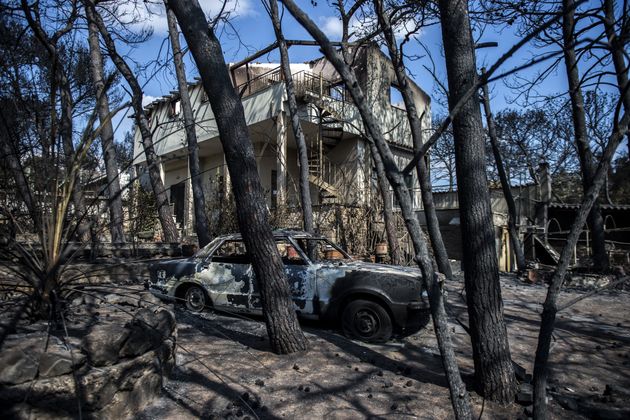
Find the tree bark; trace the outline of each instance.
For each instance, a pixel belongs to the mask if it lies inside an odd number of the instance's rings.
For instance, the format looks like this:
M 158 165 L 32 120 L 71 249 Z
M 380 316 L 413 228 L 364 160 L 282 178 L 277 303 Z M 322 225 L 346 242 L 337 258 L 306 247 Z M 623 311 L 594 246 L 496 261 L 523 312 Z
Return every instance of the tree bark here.
M 299 119 L 297 102 L 295 95 L 294 84 L 290 68 L 290 62 L 288 54 L 288 48 L 283 34 L 276 0 L 269 0 L 270 14 L 276 37 L 280 54 L 282 71 L 286 89 L 290 117 L 298 154 L 300 195 L 301 199 L 303 222 L 303 227 L 306 232 L 313 233 L 313 219 L 310 189 L 308 155 L 308 150 L 304 135 Z
M 1 137 L 0 143 L 2 148 L 1 150 L 3 157 L 7 163 L 7 166 L 15 182 L 17 191 L 24 203 L 32 220 L 34 230 L 41 238 L 42 232 L 42 226 L 40 209 L 34 199 L 23 168 L 20 161 L 18 152 L 15 148 L 14 140 L 4 114 L 0 113 L 5 133 Z
M 404 63 L 394 35 L 389 17 L 383 7 L 382 0 L 374 0 L 378 18 L 387 46 L 407 113 L 413 142 L 414 153 L 419 153 L 423 142 L 422 125 L 408 80 Z M 427 228 L 438 270 L 445 275 L 448 279 L 452 279 L 452 270 L 441 234 L 432 193 L 432 187 L 425 159 L 419 159 L 416 167 L 427 224 Z
M 73 117 L 74 103 L 67 78 L 64 71 L 58 64 L 55 71 L 60 89 L 61 111 L 60 128 L 59 133 L 61 137 L 67 175 L 71 175 L 71 171 L 76 155 L 73 140 Z M 75 177 L 73 188 L 71 192 L 74 211 L 74 217 L 77 222 L 76 229 L 76 233 L 79 240 L 84 242 L 92 239 L 92 244 L 97 243 L 95 230 L 90 228 L 90 224 L 81 187 L 82 183 L 80 177 L 81 171 L 77 171 Z
M 96 9 L 93 0 L 83 0 L 86 8 L 91 8 L 94 21 L 105 43 L 108 52 L 117 69 L 129 84 L 132 92 L 132 105 L 136 122 L 140 131 L 142 144 L 144 150 L 150 183 L 156 200 L 158 216 L 163 232 L 163 241 L 173 243 L 178 241 L 178 234 L 169 203 L 168 197 L 159 173 L 159 158 L 155 151 L 147 116 L 142 105 L 143 92 L 134 74 L 117 50 L 113 39 Z
M 551 341 L 555 323 L 556 315 L 558 311 L 557 300 L 567 272 L 574 248 L 578 240 L 592 206 L 596 201 L 616 150 L 628 129 L 628 124 L 630 120 L 630 115 L 626 112 L 611 136 L 603 153 L 599 166 L 594 174 L 591 185 L 586 193 L 561 253 L 557 268 L 551 281 L 544 304 L 536 352 L 534 367 L 534 419 L 542 420 L 547 418 L 546 388 L 548 373 L 548 365 Z
M 165 0 L 165 5 L 167 16 L 169 35 L 173 51 L 173 57 L 178 84 L 184 121 L 187 144 L 190 176 L 191 178 L 194 212 L 195 216 L 195 226 L 200 248 L 208 244 L 211 240 L 207 215 L 205 209 L 206 202 L 203 189 L 201 171 L 199 159 L 199 150 L 197 140 L 194 117 L 189 94 L 181 48 L 179 40 L 179 35 L 176 18 L 172 11 L 168 6 L 168 2 Z
M 508 229 L 510 240 L 516 256 L 517 268 L 518 272 L 523 272 L 527 269 L 523 247 L 518 235 L 518 230 L 516 225 L 517 217 L 516 207 L 509 180 L 506 173 L 498 141 L 494 119 L 491 110 L 488 89 L 488 84 L 482 85 L 482 94 L 483 104 L 487 122 L 488 133 L 504 197 L 506 201 L 508 209 Z M 486 70 L 482 69 L 482 74 Z
M 417 218 L 413 210 L 411 200 L 401 172 L 397 168 L 393 155 L 368 104 L 354 72 L 345 62 L 337 50 L 314 22 L 291 0 L 281 0 L 296 20 L 300 23 L 319 44 L 324 54 L 340 75 L 361 115 L 363 123 L 368 133 L 375 142 L 379 155 L 383 162 L 387 177 L 394 190 L 401 207 L 401 211 L 414 246 L 416 254 L 415 258 L 422 273 L 421 281 L 428 292 L 435 331 L 449 387 L 452 405 L 457 419 L 468 419 L 472 417 L 468 394 L 460 376 L 450 336 L 442 293 L 429 251 Z
M 628 75 L 629 70 L 625 58 L 625 51 L 624 39 L 617 34 L 615 30 L 615 25 L 614 0 L 604 0 L 603 2 L 605 31 L 607 36 L 610 51 L 616 74 L 618 88 L 621 96 L 622 102 L 625 112 L 630 112 L 630 93 Z M 627 135 L 628 147 L 630 147 L 630 136 Z
M 103 60 L 99 43 L 98 29 L 94 23 L 91 8 L 86 8 L 86 13 L 88 20 L 88 42 L 90 51 L 91 71 L 96 92 L 99 120 L 102 126 L 100 139 L 105 165 L 107 181 L 107 188 L 108 206 L 110 217 L 110 226 L 111 242 L 120 243 L 125 243 L 123 224 L 123 210 L 122 199 L 118 168 L 116 161 L 116 154 L 114 146 L 114 132 L 111 120 L 107 118 L 110 111 L 108 95 L 105 88 Z
M 307 350 L 307 342 L 299 326 L 282 261 L 276 246 L 268 220 L 269 216 L 257 168 L 253 147 L 250 140 L 242 104 L 232 85 L 223 56 L 221 46 L 212 29 L 207 22 L 197 0 L 187 1 L 171 1 L 167 2 L 175 14 L 198 68 L 215 117 L 231 179 L 232 187 L 236 203 L 238 223 L 260 286 L 263 312 L 272 349 L 275 353 L 284 354 Z
M 583 96 L 580 85 L 580 78 L 578 68 L 578 62 L 574 45 L 575 5 L 573 0 L 563 0 L 563 18 L 562 23 L 564 60 L 568 81 L 573 121 L 574 135 L 582 172 L 582 182 L 584 194 L 589 190 L 594 174 L 594 160 L 588 138 Z M 592 258 L 594 270 L 600 272 L 607 270 L 609 266 L 609 262 L 605 247 L 605 241 L 604 222 L 598 201 L 596 201 L 591 210 L 588 223 L 591 233 L 591 241 L 593 254 Z
M 383 213 L 385 226 L 385 230 L 389 246 L 390 255 L 392 264 L 399 265 L 402 261 L 400 245 L 398 239 L 397 230 L 395 222 L 392 201 L 389 192 L 389 184 L 383 163 L 373 139 L 369 139 L 369 144 L 371 155 L 374 162 L 379 188 L 383 202 Z
M 465 277 L 465 284 L 476 380 L 479 392 L 488 399 L 505 404 L 513 402 L 516 386 L 504 319 L 495 242 L 494 227 L 485 168 L 486 161 L 485 157 L 484 136 L 479 105 L 475 97 L 470 97 L 453 120 L 453 131 L 455 146 L 456 167 L 462 236 Z M 468 10 L 468 1 L 439 0 L 439 6 L 443 41 L 449 85 L 449 105 L 452 110 L 469 88 L 477 83 L 477 73 Z

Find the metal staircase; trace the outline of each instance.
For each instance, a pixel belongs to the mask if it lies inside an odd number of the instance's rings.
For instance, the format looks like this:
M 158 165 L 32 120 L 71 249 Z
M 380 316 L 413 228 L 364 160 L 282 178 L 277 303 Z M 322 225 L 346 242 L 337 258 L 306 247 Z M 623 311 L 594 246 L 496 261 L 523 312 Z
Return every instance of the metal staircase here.
M 347 105 L 343 99 L 343 95 L 338 92 L 332 84 L 321 77 L 307 72 L 300 72 L 293 75 L 296 89 L 296 95 L 301 101 L 314 107 L 319 128 L 316 136 L 311 138 L 309 142 L 309 181 L 321 190 L 320 197 L 324 203 L 336 202 L 342 195 L 339 188 L 343 180 L 343 174 L 340 168 L 326 157 L 327 152 L 339 144 L 344 135 L 343 116 L 344 109 Z

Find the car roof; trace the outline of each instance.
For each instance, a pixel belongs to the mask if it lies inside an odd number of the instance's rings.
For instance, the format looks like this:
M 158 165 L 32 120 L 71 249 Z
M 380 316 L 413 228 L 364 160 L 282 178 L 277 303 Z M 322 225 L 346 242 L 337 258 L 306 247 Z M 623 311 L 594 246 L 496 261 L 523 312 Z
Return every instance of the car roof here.
M 272 232 L 274 237 L 274 238 L 283 237 L 303 238 L 322 239 L 327 239 L 320 235 L 314 235 L 305 231 L 288 229 L 277 229 Z M 239 233 L 234 233 L 232 234 L 222 235 L 216 238 L 221 239 L 227 239 L 238 240 L 242 239 L 242 235 Z

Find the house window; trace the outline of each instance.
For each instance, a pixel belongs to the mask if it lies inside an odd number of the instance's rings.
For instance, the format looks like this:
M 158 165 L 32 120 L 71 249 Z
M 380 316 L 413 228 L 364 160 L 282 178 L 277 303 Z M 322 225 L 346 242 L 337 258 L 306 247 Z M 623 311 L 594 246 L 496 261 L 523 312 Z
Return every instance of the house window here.
M 344 101 L 346 95 L 345 92 L 345 86 L 343 82 L 342 82 L 330 86 L 330 95 L 333 99 L 341 101 Z
M 178 116 L 180 114 L 181 108 L 181 102 L 178 98 L 177 100 L 172 100 L 169 104 L 169 117 L 173 118 Z
M 413 186 L 414 188 L 414 179 L 413 174 L 409 173 L 404 176 L 404 181 L 407 188 L 408 193 L 412 202 L 412 206 L 415 206 L 414 193 Z M 396 196 L 394 192 L 392 191 L 393 198 L 394 202 L 394 206 L 399 207 L 400 207 L 400 205 Z
M 277 171 L 272 169 L 271 174 L 271 206 L 273 209 L 277 208 L 278 203 L 277 200 L 278 191 L 277 178 Z
M 397 86 L 393 85 L 391 85 L 389 94 L 390 98 L 390 105 L 397 108 L 404 109 L 405 109 L 404 101 L 400 90 Z

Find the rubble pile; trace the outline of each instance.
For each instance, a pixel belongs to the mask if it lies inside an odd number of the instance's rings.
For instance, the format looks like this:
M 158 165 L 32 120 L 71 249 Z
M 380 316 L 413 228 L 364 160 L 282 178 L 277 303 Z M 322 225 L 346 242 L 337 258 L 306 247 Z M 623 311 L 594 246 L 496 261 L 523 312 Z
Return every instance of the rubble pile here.
M 136 293 L 123 296 L 112 294 L 103 296 L 86 294 L 72 300 L 62 326 L 57 326 L 48 331 L 48 323 L 42 322 L 17 327 L 15 333 L 8 335 L 3 344 L 0 356 L 0 418 L 75 418 L 79 415 L 91 417 L 130 417 L 160 394 L 164 376 L 171 370 L 175 362 L 176 325 L 172 306 L 165 306 L 149 293 Z

